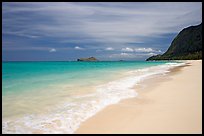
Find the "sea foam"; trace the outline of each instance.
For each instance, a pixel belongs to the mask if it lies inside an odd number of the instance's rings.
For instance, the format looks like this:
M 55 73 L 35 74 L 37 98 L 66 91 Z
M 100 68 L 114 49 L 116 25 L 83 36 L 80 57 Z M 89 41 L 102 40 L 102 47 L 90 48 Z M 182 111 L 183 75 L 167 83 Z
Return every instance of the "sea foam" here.
M 73 133 L 79 128 L 80 124 L 107 106 L 113 104 L 117 103 L 124 99 L 135 97 L 138 95 L 135 89 L 133 89 L 134 86 L 142 81 L 155 75 L 165 74 L 169 72 L 169 69 L 174 67 L 179 66 L 185 65 L 185 63 L 167 63 L 163 65 L 155 66 L 146 68 L 129 71 L 125 74 L 125 76 L 119 79 L 103 84 L 95 86 L 95 92 L 90 94 L 72 97 L 73 101 L 69 102 L 65 102 L 57 106 L 52 109 L 47 113 L 37 114 L 30 114 L 20 118 L 7 120 L 3 120 L 2 127 L 3 133 Z

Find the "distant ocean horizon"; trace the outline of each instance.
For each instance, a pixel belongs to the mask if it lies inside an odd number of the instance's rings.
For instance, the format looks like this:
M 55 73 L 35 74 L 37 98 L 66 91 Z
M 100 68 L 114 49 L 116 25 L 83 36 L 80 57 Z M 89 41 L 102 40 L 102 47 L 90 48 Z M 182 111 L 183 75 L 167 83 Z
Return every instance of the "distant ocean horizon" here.
M 116 103 L 123 99 L 125 99 L 137 96 L 137 91 L 132 88 L 143 80 L 153 76 L 166 74 L 170 68 L 185 64 L 180 62 L 170 61 L 157 61 L 153 62 L 149 61 L 107 61 L 89 62 L 67 61 L 4 61 L 2 64 L 2 120 L 2 129 L 3 133 L 33 133 L 36 131 L 40 131 L 43 133 L 73 133 L 80 125 L 84 121 L 108 105 Z

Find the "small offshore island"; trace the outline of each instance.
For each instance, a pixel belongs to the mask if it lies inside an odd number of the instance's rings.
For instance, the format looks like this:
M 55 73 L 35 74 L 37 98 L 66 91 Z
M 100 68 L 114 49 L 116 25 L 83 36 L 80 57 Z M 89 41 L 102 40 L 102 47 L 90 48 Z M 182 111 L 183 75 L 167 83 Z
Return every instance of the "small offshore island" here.
M 94 57 L 90 57 L 88 58 L 80 58 L 76 60 L 78 61 L 100 61 Z

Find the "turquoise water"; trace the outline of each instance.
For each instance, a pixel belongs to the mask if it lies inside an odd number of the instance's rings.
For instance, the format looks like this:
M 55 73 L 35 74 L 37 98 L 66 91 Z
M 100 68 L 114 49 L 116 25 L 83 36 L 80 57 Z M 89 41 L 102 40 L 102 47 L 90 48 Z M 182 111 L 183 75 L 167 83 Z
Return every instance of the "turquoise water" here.
M 37 132 L 46 133 L 73 133 L 80 125 L 84 121 L 95 114 L 102 109 L 111 104 L 117 103 L 121 100 L 137 96 L 137 92 L 132 88 L 146 78 L 167 73 L 170 68 L 178 65 L 178 63 L 161 61 L 157 62 L 135 61 L 123 61 L 121 62 L 3 62 L 2 69 L 2 129 L 3 133 L 33 133 Z
M 24 91 L 29 91 L 33 90 L 37 91 L 37 89 L 42 88 L 48 87 L 48 85 L 52 84 L 63 83 L 70 84 L 77 83 L 85 84 L 89 80 L 99 78 L 103 79 L 115 74 L 114 71 L 121 70 L 126 70 L 137 69 L 166 63 L 164 62 L 148 62 L 138 61 L 136 62 L 3 62 L 2 77 L 3 83 L 2 90 L 4 95 L 12 93 L 20 93 Z

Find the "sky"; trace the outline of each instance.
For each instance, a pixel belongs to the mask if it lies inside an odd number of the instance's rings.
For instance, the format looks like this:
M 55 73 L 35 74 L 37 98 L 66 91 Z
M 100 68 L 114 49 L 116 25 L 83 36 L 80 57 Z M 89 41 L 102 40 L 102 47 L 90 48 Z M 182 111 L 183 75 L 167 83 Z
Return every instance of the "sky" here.
M 160 3 L 156 2 L 95 2 L 58 2 L 60 3 L 54 2 L 49 3 L 43 2 L 36 3 L 26 2 L 2 2 L 2 61 L 72 61 L 82 57 L 95 57 L 100 60 L 144 60 L 153 55 L 164 53 L 168 48 L 175 37 L 182 29 L 194 25 L 199 25 L 202 21 L 202 2 L 174 2 L 176 3 L 164 2 Z

